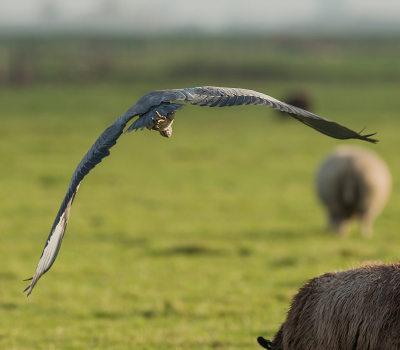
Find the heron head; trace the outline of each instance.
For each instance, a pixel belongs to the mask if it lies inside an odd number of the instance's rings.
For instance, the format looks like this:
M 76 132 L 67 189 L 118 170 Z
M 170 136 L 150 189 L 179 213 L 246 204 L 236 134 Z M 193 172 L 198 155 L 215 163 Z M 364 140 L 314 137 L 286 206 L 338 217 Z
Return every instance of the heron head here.
M 168 127 L 163 130 L 159 130 L 160 135 L 164 137 L 170 138 L 172 134 L 172 128 L 171 123 Z

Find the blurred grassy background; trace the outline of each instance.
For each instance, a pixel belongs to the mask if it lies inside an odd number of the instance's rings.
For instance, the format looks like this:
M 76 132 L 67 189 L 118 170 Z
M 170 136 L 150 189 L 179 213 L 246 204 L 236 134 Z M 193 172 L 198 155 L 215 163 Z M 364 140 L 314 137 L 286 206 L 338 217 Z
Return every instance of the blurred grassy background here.
M 86 38 L 0 38 L 0 83 L 20 83 L 116 82 L 137 83 L 142 82 L 159 84 L 164 81 L 169 85 L 173 82 L 180 82 L 184 79 L 197 83 L 199 79 L 205 81 L 239 82 L 244 81 L 268 81 L 297 80 L 303 83 L 311 81 L 336 82 L 398 82 L 400 78 L 400 46 L 397 37 L 377 38 L 343 38 L 277 37 L 195 37 L 133 38 L 102 38 L 98 37 Z
M 398 156 L 400 123 L 399 119 L 400 45 L 397 39 L 378 39 L 246 38 L 193 38 L 157 39 L 0 39 L 0 134 L 1 180 L 0 225 L 1 229 L 0 302 L 0 348 L 9 349 L 257 349 L 256 336 L 272 337 L 284 319 L 292 297 L 307 279 L 327 271 L 350 268 L 364 261 L 398 261 L 399 253 L 399 170 Z M 61 251 L 55 265 L 40 281 L 28 299 L 21 293 L 27 284 L 21 280 L 32 276 L 50 229 L 76 165 L 103 130 L 149 90 L 200 86 L 217 85 L 254 89 L 283 100 L 291 92 L 301 88 L 312 98 L 314 112 L 358 131 L 367 126 L 366 132 L 378 132 L 379 143 L 375 145 L 353 141 L 344 142 L 372 148 L 383 157 L 391 169 L 394 181 L 392 198 L 375 225 L 373 238 L 362 240 L 356 229 L 347 237 L 341 239 L 326 232 L 324 214 L 314 194 L 313 181 L 315 170 L 324 155 L 342 142 L 327 137 L 297 122 L 283 118 L 276 111 L 258 106 L 223 108 L 203 108 L 189 105 L 176 115 L 173 138 L 167 139 L 146 131 L 122 135 L 111 154 L 86 177 L 77 196 Z

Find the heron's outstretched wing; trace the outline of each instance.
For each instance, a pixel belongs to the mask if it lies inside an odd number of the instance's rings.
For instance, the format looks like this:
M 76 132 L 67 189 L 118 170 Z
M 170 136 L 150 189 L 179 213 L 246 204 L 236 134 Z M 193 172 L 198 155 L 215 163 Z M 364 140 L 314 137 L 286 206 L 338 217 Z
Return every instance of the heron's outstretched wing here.
M 73 175 L 65 197 L 62 203 L 51 230 L 32 280 L 28 287 L 24 291 L 28 290 L 28 297 L 41 276 L 48 271 L 54 262 L 58 254 L 70 214 L 70 209 L 81 182 L 82 180 L 102 159 L 110 154 L 109 149 L 116 144 L 116 141 L 122 133 L 126 123 L 126 119 L 121 117 L 103 132 L 78 165 Z
M 157 112 L 163 116 L 173 113 L 184 105 L 172 102 L 179 100 L 195 105 L 215 107 L 242 105 L 263 105 L 286 112 L 303 123 L 331 137 L 342 139 L 352 138 L 365 140 L 371 142 L 378 142 L 368 137 L 373 135 L 361 135 L 343 126 L 296 107 L 284 103 L 264 94 L 250 90 L 234 88 L 207 87 L 191 88 L 153 91 L 145 95 L 133 106 L 104 131 L 89 150 L 77 167 L 73 175 L 65 197 L 57 215 L 47 240 L 36 270 L 31 282 L 25 290 L 30 294 L 40 277 L 50 269 L 58 254 L 68 221 L 72 204 L 81 182 L 86 175 L 105 157 L 109 155 L 109 150 L 116 142 L 128 122 L 135 116 L 140 116 L 130 127 L 128 131 L 151 127 L 153 119 L 157 117 Z
M 177 104 L 163 103 L 162 99 L 167 99 L 166 94 L 161 95 L 152 93 L 156 96 L 153 98 L 151 92 L 143 97 L 133 106 L 104 131 L 89 150 L 78 165 L 73 175 L 66 194 L 52 227 L 33 277 L 29 279 L 31 282 L 24 292 L 28 290 L 27 296 L 29 296 L 40 277 L 50 269 L 58 254 L 66 228 L 68 222 L 70 211 L 74 198 L 83 179 L 102 159 L 110 154 L 109 149 L 115 145 L 117 140 L 122 133 L 128 121 L 136 115 L 142 116 L 137 126 L 141 129 L 146 126 L 145 123 L 152 122 L 152 118 L 157 118 L 157 112 L 151 107 L 158 106 L 157 110 L 164 116 L 169 113 L 181 108 L 184 104 Z
M 126 115 L 132 115 L 132 111 L 137 112 L 138 107 L 143 108 L 143 114 L 153 106 L 159 106 L 167 104 L 176 100 L 180 100 L 199 106 L 219 107 L 241 105 L 262 105 L 285 112 L 301 122 L 328 136 L 339 139 L 359 139 L 374 143 L 378 140 L 369 138 L 375 134 L 362 135 L 339 124 L 297 107 L 287 104 L 267 95 L 255 91 L 238 88 L 230 88 L 206 86 L 201 87 L 171 90 L 166 90 L 154 91 L 142 97 L 135 106 L 126 112 Z M 142 120 L 141 116 L 129 127 L 128 131 L 151 126 L 151 119 Z

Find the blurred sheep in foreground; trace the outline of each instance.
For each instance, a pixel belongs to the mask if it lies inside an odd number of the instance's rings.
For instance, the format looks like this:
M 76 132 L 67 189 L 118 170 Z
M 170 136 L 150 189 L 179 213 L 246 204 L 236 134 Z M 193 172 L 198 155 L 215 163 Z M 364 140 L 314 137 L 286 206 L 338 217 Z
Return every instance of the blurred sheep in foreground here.
M 316 178 L 317 191 L 320 199 L 328 212 L 328 228 L 341 235 L 345 235 L 352 220 L 356 219 L 360 220 L 361 226 L 361 232 L 364 237 L 369 237 L 372 233 L 372 224 L 375 218 L 379 215 L 388 199 L 391 191 L 391 177 L 390 172 L 386 164 L 378 155 L 371 151 L 360 147 L 348 146 L 340 146 L 324 160 L 317 173 Z
M 369 265 L 345 271 L 326 273 L 307 282 L 294 297 L 286 319 L 274 337 L 272 342 L 261 337 L 258 338 L 259 344 L 267 349 L 280 350 L 377 350 L 400 350 L 400 264 L 386 264 Z

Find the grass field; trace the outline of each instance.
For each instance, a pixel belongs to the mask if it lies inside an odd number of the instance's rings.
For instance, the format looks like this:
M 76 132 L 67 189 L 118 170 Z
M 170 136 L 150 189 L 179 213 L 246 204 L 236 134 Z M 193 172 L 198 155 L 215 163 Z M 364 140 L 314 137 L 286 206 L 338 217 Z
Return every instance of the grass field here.
M 281 120 L 275 111 L 257 106 L 214 108 L 187 106 L 176 115 L 173 138 L 167 139 L 146 131 L 122 135 L 110 155 L 86 177 L 77 196 L 60 253 L 54 266 L 39 282 L 28 299 L 21 293 L 28 283 L 21 280 L 32 276 L 50 229 L 76 165 L 101 132 L 145 93 L 155 89 L 217 84 L 254 89 L 279 98 L 293 86 L 289 83 L 264 83 L 248 81 L 207 81 L 199 79 L 171 86 L 166 83 L 139 85 L 104 84 L 96 85 L 46 85 L 0 88 L 0 155 L 2 165 L 0 175 L 0 240 L 0 349 L 7 349 L 257 349 L 256 336 L 272 337 L 285 317 L 291 298 L 307 279 L 327 271 L 350 268 L 364 261 L 398 261 L 400 247 L 398 214 L 400 167 L 398 160 L 400 121 L 397 114 L 400 109 L 399 86 L 394 83 L 307 83 L 303 85 L 315 99 L 315 113 L 357 130 L 367 127 L 366 132 L 378 132 L 379 143 L 375 145 L 354 141 L 341 142 L 327 137 L 295 121 Z M 340 238 L 326 232 L 324 214 L 314 194 L 313 177 L 321 158 L 334 147 L 343 143 L 360 145 L 376 150 L 387 162 L 393 174 L 393 194 L 383 213 L 374 225 L 375 232 L 371 240 L 362 239 L 355 228 L 347 238 Z

